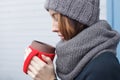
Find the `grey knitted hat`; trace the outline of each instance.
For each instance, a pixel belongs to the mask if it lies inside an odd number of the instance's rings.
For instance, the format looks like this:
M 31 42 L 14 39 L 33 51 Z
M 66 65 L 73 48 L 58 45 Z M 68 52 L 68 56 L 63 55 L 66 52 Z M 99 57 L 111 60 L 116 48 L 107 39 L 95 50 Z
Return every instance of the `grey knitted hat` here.
M 60 13 L 63 15 L 68 16 L 70 18 L 80 22 L 81 23 L 85 24 L 89 26 L 90 26 L 95 23 L 99 20 L 99 0 L 46 0 L 45 8 L 48 9 L 50 9 Z

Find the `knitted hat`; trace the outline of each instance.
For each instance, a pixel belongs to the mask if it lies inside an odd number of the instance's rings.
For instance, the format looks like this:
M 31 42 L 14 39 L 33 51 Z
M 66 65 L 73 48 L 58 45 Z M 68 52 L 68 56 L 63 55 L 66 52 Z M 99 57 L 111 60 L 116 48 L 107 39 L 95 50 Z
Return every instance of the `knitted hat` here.
M 46 0 L 45 8 L 48 10 L 49 9 L 53 10 L 62 14 L 63 15 L 68 16 L 70 18 L 80 22 L 81 23 L 85 24 L 89 26 L 90 26 L 95 23 L 99 20 L 99 0 Z

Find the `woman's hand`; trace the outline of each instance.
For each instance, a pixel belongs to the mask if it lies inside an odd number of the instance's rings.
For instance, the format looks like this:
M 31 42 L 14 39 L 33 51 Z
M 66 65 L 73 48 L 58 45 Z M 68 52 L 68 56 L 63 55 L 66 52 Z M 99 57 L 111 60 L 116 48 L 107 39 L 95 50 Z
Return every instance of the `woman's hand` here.
M 54 68 L 52 60 L 50 58 L 43 55 L 42 54 L 42 58 L 45 60 L 43 61 L 36 56 L 32 57 L 34 58 L 32 59 L 30 64 L 28 68 L 28 72 L 27 72 L 30 77 L 32 77 L 33 80 L 54 80 L 55 78 Z

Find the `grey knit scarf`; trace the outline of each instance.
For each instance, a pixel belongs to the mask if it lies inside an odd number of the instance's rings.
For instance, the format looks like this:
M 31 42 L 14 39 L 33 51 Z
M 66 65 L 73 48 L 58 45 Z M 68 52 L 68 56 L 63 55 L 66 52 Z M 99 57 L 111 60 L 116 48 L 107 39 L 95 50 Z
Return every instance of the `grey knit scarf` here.
M 61 78 L 61 80 L 74 80 L 74 79 L 81 71 L 86 65 L 89 61 L 93 59 L 102 53 L 108 51 L 113 53 L 116 54 L 116 48 L 118 43 L 120 39 L 120 37 L 119 33 L 114 30 L 112 30 L 108 23 L 102 19 L 95 24 L 87 28 L 78 34 L 78 35 L 67 41 L 61 41 L 57 44 L 56 49 L 57 56 L 56 65 L 56 71 L 59 78 Z

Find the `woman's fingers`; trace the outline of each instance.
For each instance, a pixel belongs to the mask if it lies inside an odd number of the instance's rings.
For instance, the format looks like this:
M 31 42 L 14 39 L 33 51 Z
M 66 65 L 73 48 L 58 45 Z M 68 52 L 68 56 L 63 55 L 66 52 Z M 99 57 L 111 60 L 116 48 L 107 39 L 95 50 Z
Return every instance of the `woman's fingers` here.
M 41 55 L 43 60 L 45 60 L 43 61 L 36 56 L 33 57 L 33 61 L 35 61 L 38 64 L 40 63 L 40 64 L 44 64 L 45 65 L 46 63 L 50 65 L 53 64 L 53 61 L 48 57 L 47 56 Z M 44 61 L 46 61 L 44 62 Z M 45 62 L 47 62 L 45 63 Z
M 53 64 L 52 60 L 48 57 L 43 55 L 41 55 L 44 61 L 48 63 L 47 64 L 51 65 L 52 64 Z
M 35 76 L 37 74 L 37 70 L 31 65 L 29 65 L 28 70 L 31 71 Z
M 41 60 L 37 57 L 36 56 L 32 58 L 34 59 L 31 60 L 30 66 L 31 64 L 34 68 L 35 69 L 38 71 L 43 68 L 46 64 L 46 63 Z
M 34 61 L 38 64 L 47 64 L 45 62 L 40 59 L 36 56 L 35 56 L 31 59 Z
M 24 59 L 24 61 L 27 57 L 32 51 L 30 48 L 26 48 L 25 50 Z
M 35 76 L 29 69 L 27 72 L 29 76 L 33 79 L 35 78 Z
M 40 66 L 39 64 L 38 64 L 33 60 L 32 59 L 30 65 L 34 66 L 35 71 L 36 70 L 39 70 Z
M 29 76 L 30 76 L 34 79 L 32 80 L 49 80 L 50 78 L 54 78 L 55 76 L 54 70 L 54 66 L 50 64 L 53 64 L 50 58 L 45 56 L 42 56 L 43 60 L 40 59 L 36 56 L 34 56 L 31 61 L 28 68 L 28 72 L 27 72 Z

